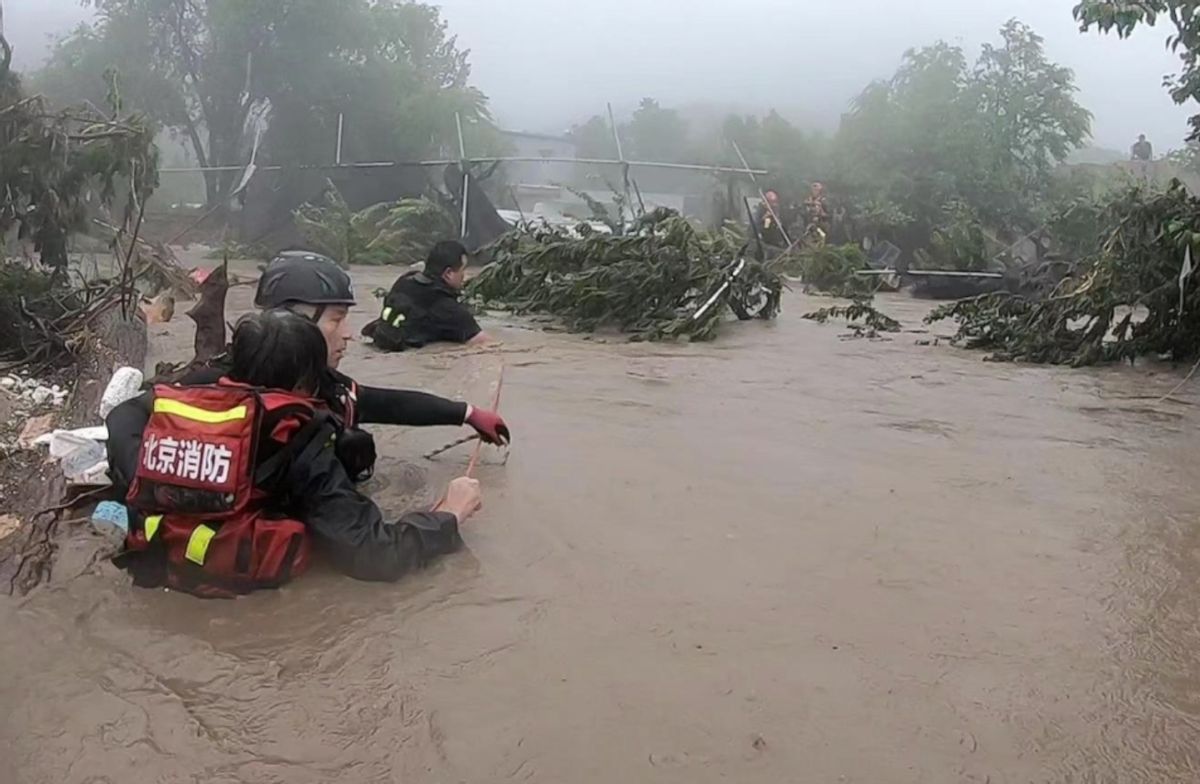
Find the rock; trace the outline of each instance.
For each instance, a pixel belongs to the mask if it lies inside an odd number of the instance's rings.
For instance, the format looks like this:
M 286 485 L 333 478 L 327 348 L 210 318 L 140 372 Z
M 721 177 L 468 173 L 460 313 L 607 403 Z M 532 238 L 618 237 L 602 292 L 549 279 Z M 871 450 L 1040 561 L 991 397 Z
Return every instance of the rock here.
M 37 385 L 30 395 L 30 398 L 35 405 L 44 405 L 51 402 L 55 396 L 51 389 L 41 385 Z
M 18 387 L 20 383 L 18 379 L 12 376 L 5 376 L 0 379 L 0 388 L 8 390 L 13 390 Z
M 0 515 L 0 542 L 17 531 L 21 527 L 22 523 L 20 519 L 12 515 Z
M 175 300 L 172 294 L 168 292 L 164 292 L 149 302 L 141 304 L 141 309 L 147 325 L 167 323 L 172 320 L 175 309 Z

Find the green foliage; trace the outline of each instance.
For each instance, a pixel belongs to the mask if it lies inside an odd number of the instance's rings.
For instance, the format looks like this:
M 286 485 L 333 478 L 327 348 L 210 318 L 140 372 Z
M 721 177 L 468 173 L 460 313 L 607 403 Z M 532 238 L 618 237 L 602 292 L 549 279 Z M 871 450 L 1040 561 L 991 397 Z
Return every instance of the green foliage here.
M 852 223 L 865 235 L 890 240 L 911 253 L 918 249 L 947 257 L 953 268 L 968 269 L 982 264 L 979 239 L 961 225 L 964 218 L 1010 242 L 1035 228 L 1047 217 L 1044 202 L 1056 165 L 1089 136 L 1090 115 L 1077 102 L 1072 72 L 1047 60 L 1041 37 L 1014 20 L 1003 27 L 1000 46 L 987 45 L 972 68 L 961 48 L 944 43 L 909 52 L 893 79 L 871 85 L 857 99 L 834 140 L 835 188 L 862 205 L 851 214 Z
M 97 22 L 83 26 L 59 44 L 40 80 L 55 100 L 99 99 L 102 88 L 96 76 L 111 65 L 127 76 L 125 99 L 130 107 L 151 115 L 188 143 L 201 166 L 244 166 L 254 137 L 247 127 L 254 115 L 269 106 L 271 123 L 259 161 L 298 163 L 331 162 L 339 114 L 345 114 L 344 158 L 348 160 L 411 159 L 434 153 L 455 138 L 455 112 L 462 113 L 471 150 L 483 153 L 499 151 L 500 139 L 490 121 L 484 96 L 469 85 L 470 65 L 435 7 L 405 0 L 206 0 L 83 0 L 96 8 Z M 206 172 L 208 204 L 216 205 L 232 191 L 239 172 Z
M 1175 26 L 1175 33 L 1168 36 L 1168 46 L 1180 55 L 1183 67 L 1179 74 L 1165 81 L 1176 103 L 1183 104 L 1191 100 L 1200 100 L 1200 19 L 1194 0 L 1144 0 L 1115 2 L 1111 0 L 1082 0 L 1074 7 L 1074 15 L 1085 32 L 1094 28 L 1106 33 L 1115 31 L 1120 38 L 1128 38 L 1138 26 L 1154 26 L 1164 16 Z M 1200 114 L 1191 118 L 1192 140 L 1200 140 Z
M 927 247 L 919 249 L 914 253 L 916 269 L 971 271 L 986 271 L 993 258 L 980 218 L 970 206 L 960 200 L 952 200 L 943 207 L 941 219 L 931 232 Z
M 804 248 L 782 258 L 785 269 L 792 274 L 797 274 L 802 278 L 806 291 L 814 291 L 833 296 L 848 298 L 869 297 L 875 293 L 877 281 L 854 273 L 868 269 L 867 258 L 861 249 L 855 245 Z
M 425 199 L 408 199 L 393 203 L 381 203 L 358 212 L 352 210 L 331 182 L 320 205 L 305 204 L 294 212 L 297 227 L 310 248 L 329 256 L 345 266 L 356 264 L 376 265 L 413 264 L 423 260 L 435 242 L 457 235 L 457 219 L 440 206 Z
M 1181 298 L 1180 277 L 1186 249 L 1191 248 L 1195 259 L 1200 259 L 1200 201 L 1188 194 L 1183 185 L 1175 181 L 1166 192 L 1148 192 L 1136 186 L 1117 196 L 1100 214 L 1104 240 L 1092 258 L 1078 266 L 1069 277 L 1029 294 L 995 293 L 946 306 L 930 314 L 929 322 L 952 318 L 958 323 L 957 341 L 967 347 L 991 350 L 995 359 L 1080 366 L 1152 355 L 1184 360 L 1200 354 L 1200 284 L 1194 275 L 1184 280 Z
M 26 96 L 16 75 L 10 72 L 7 55 L 0 63 L 0 239 L 14 230 L 18 237 L 32 242 L 43 263 L 62 270 L 67 264 L 67 237 L 73 232 L 86 230 L 91 208 L 112 205 L 120 190 L 137 198 L 125 200 L 129 206 L 137 205 L 151 194 L 158 183 L 157 156 L 152 127 L 140 116 L 122 116 L 115 80 L 110 76 L 109 91 L 114 114 L 105 117 L 92 107 L 53 112 L 39 95 Z M 3 52 L 10 52 L 7 42 L 0 36 Z
M 803 318 L 822 324 L 826 323 L 831 319 L 845 319 L 858 337 L 876 337 L 880 332 L 896 333 L 901 331 L 901 323 L 877 310 L 867 300 L 858 300 L 847 306 L 838 306 L 826 308 L 805 314 Z
M 783 282 L 772 267 L 749 260 L 715 304 L 699 318 L 695 318 L 705 302 L 727 282 L 741 254 L 741 239 L 730 232 L 703 233 L 674 212 L 659 210 L 644 217 L 632 234 L 620 237 L 593 232 L 585 223 L 572 232 L 546 226 L 506 235 L 494 247 L 494 261 L 467 287 L 470 298 L 482 305 L 502 307 L 519 314 L 539 313 L 554 316 L 573 332 L 615 328 L 637 340 L 675 339 L 708 340 L 715 338 L 728 307 L 740 318 L 774 318 L 779 311 Z

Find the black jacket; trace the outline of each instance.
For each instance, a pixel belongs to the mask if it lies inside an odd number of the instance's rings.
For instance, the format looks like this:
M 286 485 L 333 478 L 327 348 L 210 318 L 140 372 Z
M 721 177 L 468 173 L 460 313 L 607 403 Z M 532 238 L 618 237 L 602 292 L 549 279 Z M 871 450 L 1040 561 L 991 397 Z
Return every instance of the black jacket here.
M 405 274 L 397 280 L 385 299 L 380 318 L 367 327 L 363 333 L 372 338 L 376 346 L 386 351 L 401 351 L 411 348 L 419 348 L 436 342 L 467 343 L 482 331 L 472 313 L 460 300 L 460 294 L 440 280 L 434 280 L 419 272 Z
M 395 581 L 439 556 L 453 551 L 461 545 L 457 519 L 453 514 L 442 512 L 409 512 L 394 524 L 386 522 L 380 509 L 371 499 L 359 492 L 332 450 L 326 449 L 307 464 L 293 464 L 286 481 L 288 495 L 294 505 L 288 515 L 306 524 L 317 548 L 327 556 L 339 570 L 356 579 L 372 581 Z
M 347 575 L 364 580 L 396 580 L 415 567 L 440 554 L 452 550 L 459 542 L 456 519 L 449 513 L 410 513 L 393 525 L 386 523 L 379 508 L 356 488 L 334 449 L 325 449 L 308 465 L 291 467 L 283 491 L 291 509 L 280 509 L 308 525 L 317 544 Z M 419 392 L 367 388 L 358 388 L 355 421 L 418 426 L 463 424 L 467 405 Z M 116 407 L 106 419 L 109 435 L 107 445 L 110 473 L 116 493 L 123 499 L 137 469 L 143 434 L 152 410 L 153 395 L 149 392 Z M 320 394 L 337 416 L 347 412 L 340 392 L 353 392 L 353 382 L 342 374 L 330 371 L 328 388 Z M 219 364 L 188 373 L 181 381 L 187 384 L 215 383 L 224 373 Z

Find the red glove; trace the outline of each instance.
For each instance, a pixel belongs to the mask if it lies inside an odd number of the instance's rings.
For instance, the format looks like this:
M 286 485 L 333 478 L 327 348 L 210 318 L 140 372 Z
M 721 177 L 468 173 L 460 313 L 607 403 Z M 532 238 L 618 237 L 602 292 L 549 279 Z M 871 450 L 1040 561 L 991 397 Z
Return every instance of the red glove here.
M 474 428 L 484 442 L 495 445 L 507 445 L 511 439 L 509 428 L 501 416 L 494 412 L 471 407 L 465 424 Z

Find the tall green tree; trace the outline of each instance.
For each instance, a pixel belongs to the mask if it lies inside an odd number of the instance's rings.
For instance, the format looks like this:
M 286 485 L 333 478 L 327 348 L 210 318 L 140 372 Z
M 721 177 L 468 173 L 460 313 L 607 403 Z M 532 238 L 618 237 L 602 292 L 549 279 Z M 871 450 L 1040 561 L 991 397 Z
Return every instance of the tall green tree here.
M 188 143 L 199 165 L 236 167 L 245 164 L 254 134 L 247 130 L 256 113 L 265 110 L 271 121 L 261 160 L 297 163 L 331 162 L 339 114 L 346 117 L 345 157 L 410 158 L 453 146 L 455 112 L 462 113 L 472 136 L 494 140 L 484 96 L 469 85 L 468 53 L 459 49 L 435 7 L 405 0 L 254 0 L 81 0 L 97 9 L 97 23 L 82 27 L 59 44 L 40 82 L 52 98 L 92 98 L 98 89 L 95 76 L 111 65 L 122 73 L 126 102 L 159 120 Z M 233 188 L 238 172 L 206 172 L 206 188 L 209 204 L 218 204 Z
M 983 227 L 1005 245 L 1033 229 L 1048 217 L 1046 203 L 1054 169 L 1089 137 L 1091 116 L 1078 102 L 1072 72 L 1047 59 L 1041 37 L 1015 19 L 1002 28 L 1000 45 L 987 45 L 972 67 L 961 48 L 944 43 L 909 52 L 893 79 L 871 85 L 860 95 L 839 130 L 834 153 L 839 187 L 855 194 L 861 216 L 877 223 L 873 228 L 911 250 L 936 247 L 951 257 L 961 255 L 958 266 L 980 266 L 989 260 L 978 227 Z
M 1091 114 L 1078 103 L 1073 71 L 1050 61 L 1045 55 L 1043 39 L 1027 26 L 1012 19 L 1001 29 L 1001 46 L 985 45 L 973 73 L 968 96 L 982 132 L 987 168 L 1000 179 L 1009 181 L 1001 191 L 993 190 L 995 183 L 987 183 L 988 190 L 973 194 L 978 203 L 997 220 L 1029 220 L 1026 194 L 1043 192 L 1048 186 L 1053 169 L 1090 137 Z
M 1109 0 L 1082 0 L 1074 7 L 1074 16 L 1080 22 L 1082 31 L 1097 29 L 1105 33 L 1114 32 L 1121 38 L 1127 38 L 1140 26 L 1155 26 L 1161 18 L 1167 19 L 1175 27 L 1175 33 L 1168 36 L 1167 43 L 1181 57 L 1182 69 L 1180 73 L 1168 79 L 1166 83 L 1174 100 L 1180 104 L 1200 100 L 1200 9 L 1193 0 L 1127 0 L 1120 2 Z M 1192 133 L 1188 140 L 1200 140 L 1200 113 L 1191 118 Z

